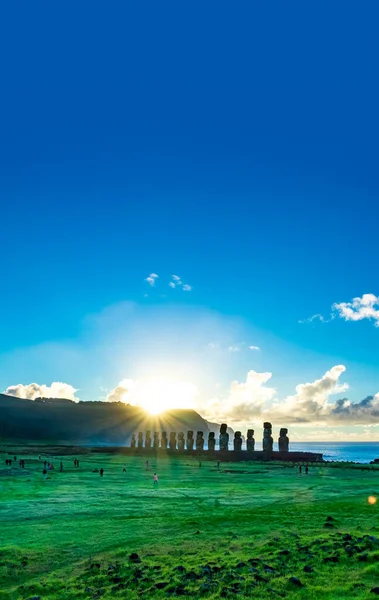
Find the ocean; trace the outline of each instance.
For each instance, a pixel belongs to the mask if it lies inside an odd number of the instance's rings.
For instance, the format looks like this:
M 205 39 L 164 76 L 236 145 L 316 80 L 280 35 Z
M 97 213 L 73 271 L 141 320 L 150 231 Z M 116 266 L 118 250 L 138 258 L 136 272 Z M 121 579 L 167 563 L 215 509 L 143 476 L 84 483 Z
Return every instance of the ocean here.
M 322 453 L 324 460 L 331 461 L 351 461 L 361 463 L 369 463 L 376 458 L 379 458 L 379 442 L 290 442 L 290 450 L 295 451 L 306 451 L 318 453 Z M 260 450 L 260 445 L 256 443 L 256 449 Z M 276 449 L 276 443 L 273 448 Z

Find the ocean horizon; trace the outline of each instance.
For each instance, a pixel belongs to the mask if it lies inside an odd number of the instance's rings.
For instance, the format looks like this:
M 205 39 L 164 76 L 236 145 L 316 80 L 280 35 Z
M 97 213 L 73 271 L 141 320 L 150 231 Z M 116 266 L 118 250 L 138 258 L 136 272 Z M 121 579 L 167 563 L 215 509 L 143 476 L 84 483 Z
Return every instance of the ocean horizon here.
M 365 463 L 366 464 L 379 457 L 379 441 L 377 442 L 290 442 L 290 451 L 308 451 L 316 453 L 322 453 L 325 461 L 332 461 Z M 261 444 L 256 442 L 256 449 L 261 450 Z M 276 444 L 274 444 L 274 449 L 277 449 Z

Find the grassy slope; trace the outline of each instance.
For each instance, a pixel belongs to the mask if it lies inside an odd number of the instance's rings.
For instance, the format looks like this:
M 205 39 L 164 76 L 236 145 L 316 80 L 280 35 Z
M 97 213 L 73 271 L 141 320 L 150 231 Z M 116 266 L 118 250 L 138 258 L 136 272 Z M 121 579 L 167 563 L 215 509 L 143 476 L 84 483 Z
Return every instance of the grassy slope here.
M 80 469 L 74 469 L 72 459 L 64 456 L 65 472 L 52 472 L 47 481 L 42 480 L 42 465 L 37 456 L 26 456 L 26 471 L 16 468 L 10 476 L 3 469 L 0 478 L 0 599 L 16 600 L 38 596 L 43 600 L 91 598 L 139 598 L 145 590 L 145 597 L 160 598 L 186 594 L 190 597 L 231 597 L 238 592 L 239 597 L 319 599 L 364 598 L 375 597 L 369 590 L 379 584 L 379 541 L 362 536 L 379 534 L 378 512 L 379 504 L 371 506 L 366 502 L 369 495 L 379 496 L 378 472 L 351 468 L 313 467 L 308 475 L 299 475 L 297 469 L 277 465 L 241 464 L 222 465 L 219 473 L 214 463 L 203 462 L 200 469 L 196 461 L 185 459 L 152 461 L 152 469 L 146 473 L 143 459 L 101 455 L 80 456 Z M 298 577 L 304 585 L 301 589 L 288 582 L 290 576 Z M 159 489 L 155 489 L 152 482 L 153 469 L 160 475 Z M 134 564 L 128 558 L 132 552 L 139 553 L 142 562 Z M 102 466 L 105 470 L 103 480 L 91 470 Z M 327 516 L 333 517 L 333 528 L 324 527 Z M 314 569 L 312 573 L 303 573 L 304 565 Z M 352 540 L 342 538 L 347 532 L 353 536 Z M 122 473 L 122 465 L 127 464 L 127 474 Z M 54 465 L 58 466 L 60 458 L 54 457 Z M 327 558 L 338 562 L 324 562 Z M 5 455 L 0 455 L 4 466 Z

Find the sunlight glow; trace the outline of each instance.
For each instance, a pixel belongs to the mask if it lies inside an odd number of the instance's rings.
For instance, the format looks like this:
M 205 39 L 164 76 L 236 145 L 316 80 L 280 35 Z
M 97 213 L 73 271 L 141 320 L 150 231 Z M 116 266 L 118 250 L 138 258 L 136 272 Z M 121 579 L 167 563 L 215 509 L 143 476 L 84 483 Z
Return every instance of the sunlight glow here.
M 196 404 L 197 388 L 193 384 L 183 381 L 164 378 L 157 379 L 137 380 L 129 384 L 129 392 L 124 399 L 124 401 L 141 407 L 151 414 L 158 414 L 170 409 L 180 408 L 183 409 L 194 409 Z

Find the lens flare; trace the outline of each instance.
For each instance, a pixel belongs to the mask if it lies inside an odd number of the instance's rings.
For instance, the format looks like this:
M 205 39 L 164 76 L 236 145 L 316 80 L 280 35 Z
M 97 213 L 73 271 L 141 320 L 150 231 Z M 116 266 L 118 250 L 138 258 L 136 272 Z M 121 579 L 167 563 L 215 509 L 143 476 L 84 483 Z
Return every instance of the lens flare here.
M 369 496 L 368 499 L 368 503 L 372 505 L 376 504 L 377 500 L 378 499 L 374 496 Z

